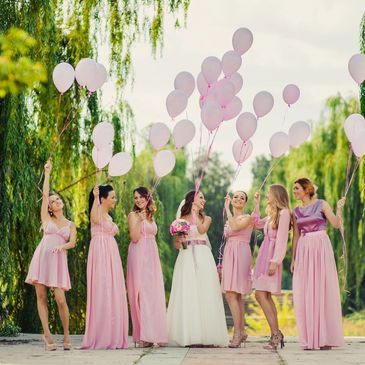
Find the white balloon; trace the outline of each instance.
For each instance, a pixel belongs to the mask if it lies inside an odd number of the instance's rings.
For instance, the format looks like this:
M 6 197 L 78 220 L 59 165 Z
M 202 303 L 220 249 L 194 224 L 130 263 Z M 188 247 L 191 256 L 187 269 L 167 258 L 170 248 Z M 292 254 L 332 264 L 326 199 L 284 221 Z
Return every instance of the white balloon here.
M 109 144 L 113 141 L 114 137 L 114 128 L 112 124 L 108 122 L 99 122 L 94 128 L 92 134 L 92 139 L 96 147 L 100 149 Z
M 217 128 L 223 120 L 223 112 L 220 106 L 220 105 L 215 102 L 210 101 L 206 101 L 203 106 L 201 110 L 201 118 L 203 123 L 207 128 L 211 132 Z
M 222 65 L 220 60 L 216 57 L 212 56 L 206 58 L 203 62 L 201 67 L 202 73 L 208 84 L 211 84 L 216 81 L 221 73 L 222 69 Z
M 271 93 L 267 91 L 261 91 L 256 94 L 253 101 L 253 106 L 255 113 L 257 117 L 258 118 L 262 117 L 269 113 L 272 109 L 274 104 L 274 99 Z
M 241 67 L 242 61 L 241 55 L 237 52 L 232 50 L 225 53 L 222 58 L 222 70 L 225 76 L 229 76 L 236 72 Z
M 257 128 L 257 121 L 256 116 L 249 112 L 244 112 L 237 118 L 236 125 L 236 129 L 242 141 L 246 141 L 250 139 L 254 134 Z
M 163 123 L 157 123 L 153 124 L 150 130 L 149 138 L 150 142 L 155 149 L 158 150 L 165 146 L 168 142 L 171 134 L 169 128 Z
M 129 172 L 131 168 L 133 163 L 132 158 L 129 153 L 125 152 L 119 152 L 112 157 L 109 164 L 108 171 L 109 175 L 112 176 L 120 176 L 124 175 Z
M 205 78 L 201 71 L 198 75 L 197 80 L 197 87 L 199 92 L 202 96 L 206 96 L 207 95 L 209 86 Z
M 174 81 L 174 86 L 176 90 L 180 90 L 184 91 L 187 97 L 190 97 L 193 92 L 195 88 L 195 80 L 192 74 L 188 72 L 184 71 L 179 73 L 176 77 Z
M 188 100 L 187 96 L 184 91 L 180 90 L 173 90 L 167 97 L 166 102 L 166 106 L 168 113 L 169 114 L 171 118 L 173 118 L 177 116 L 183 112 L 187 106 L 188 102 Z
M 154 169 L 157 176 L 161 178 L 166 175 L 170 173 L 173 169 L 175 165 L 176 161 L 175 156 L 173 152 L 169 150 L 163 150 L 158 152 L 154 158 L 153 163 Z
M 242 101 L 236 96 L 235 96 L 226 107 L 222 107 L 223 115 L 223 120 L 226 121 L 234 118 L 238 116 L 242 109 Z
M 365 129 L 360 132 L 359 133 L 353 141 L 351 145 L 354 153 L 358 158 L 362 158 L 365 154 Z
M 348 69 L 352 78 L 353 78 L 355 82 L 359 85 L 365 80 L 365 55 L 363 54 L 354 54 L 350 59 L 348 65 Z
M 289 149 L 289 137 L 286 133 L 282 132 L 276 132 L 270 139 L 269 146 L 272 156 L 275 158 L 279 157 L 285 154 Z
M 91 92 L 95 92 L 95 91 L 103 86 L 103 85 L 107 80 L 107 73 L 106 69 L 102 64 L 98 63 L 96 63 L 96 70 L 95 74 L 91 77 L 89 79 L 86 85 L 88 90 Z
M 253 42 L 253 35 L 251 31 L 247 28 L 238 28 L 233 35 L 232 40 L 233 49 L 241 55 L 245 53 L 251 46 Z
M 249 158 L 252 153 L 253 149 L 253 146 L 251 141 L 250 140 L 246 141 L 243 141 L 239 139 L 234 142 L 232 147 L 232 151 L 234 158 L 238 164 L 241 164 Z
M 309 124 L 303 121 L 296 121 L 290 128 L 288 133 L 289 137 L 289 143 L 291 147 L 296 147 L 300 145 L 306 141 L 309 138 L 311 131 Z
M 113 148 L 110 144 L 100 149 L 95 146 L 93 147 L 92 152 L 92 158 L 97 168 L 100 169 L 104 168 L 110 161 L 113 155 Z
M 94 76 L 97 72 L 97 68 L 95 60 L 88 58 L 84 58 L 80 60 L 76 66 L 75 71 L 75 75 L 76 79 L 80 86 L 86 86 L 92 80 Z
M 234 86 L 235 90 L 235 94 L 237 94 L 242 88 L 243 84 L 243 80 L 242 76 L 238 73 L 234 73 L 227 78 L 230 82 L 231 81 Z
M 64 62 L 57 64 L 53 71 L 52 77 L 55 85 L 59 92 L 62 93 L 66 92 L 72 85 L 74 81 L 75 77 L 75 73 L 74 68 L 69 64 Z
M 361 114 L 355 113 L 347 117 L 345 121 L 344 128 L 345 133 L 349 141 L 351 142 L 357 137 L 360 132 L 361 131 L 365 129 L 365 120 L 364 118 Z
M 180 120 L 175 126 L 173 130 L 173 137 L 175 145 L 176 148 L 180 148 L 185 146 L 186 145 L 191 142 L 195 135 L 195 127 L 193 123 L 189 120 Z

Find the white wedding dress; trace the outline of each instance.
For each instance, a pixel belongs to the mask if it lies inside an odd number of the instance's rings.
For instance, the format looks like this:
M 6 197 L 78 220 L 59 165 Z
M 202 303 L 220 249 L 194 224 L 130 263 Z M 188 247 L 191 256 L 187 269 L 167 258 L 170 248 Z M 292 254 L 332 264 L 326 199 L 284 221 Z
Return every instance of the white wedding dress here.
M 227 346 L 228 342 L 227 330 L 222 295 L 219 279 L 214 259 L 211 250 L 207 244 L 207 234 L 199 234 L 196 225 L 191 225 L 189 233 L 184 241 L 188 243 L 186 249 L 181 248 L 175 263 L 172 282 L 172 286 L 167 313 L 168 317 L 169 345 L 174 346 L 184 346 L 198 344 L 204 345 Z

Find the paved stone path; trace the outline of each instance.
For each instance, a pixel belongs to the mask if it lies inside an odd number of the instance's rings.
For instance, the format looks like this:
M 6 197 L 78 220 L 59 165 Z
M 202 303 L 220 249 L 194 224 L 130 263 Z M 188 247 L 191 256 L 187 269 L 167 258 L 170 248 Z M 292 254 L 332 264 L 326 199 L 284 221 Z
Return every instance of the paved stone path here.
M 346 346 L 342 349 L 327 351 L 304 351 L 299 348 L 296 338 L 288 338 L 284 349 L 276 351 L 267 351 L 261 348 L 266 339 L 262 337 L 251 337 L 245 347 L 236 349 L 222 348 L 176 348 L 170 347 L 146 349 L 134 348 L 132 342 L 128 350 L 86 351 L 77 349 L 81 342 L 82 336 L 72 336 L 74 348 L 70 351 L 62 351 L 62 336 L 54 336 L 59 346 L 58 351 L 50 352 L 44 351 L 40 335 L 23 334 L 15 338 L 0 338 L 0 365 L 21 365 L 25 364 L 48 365 L 92 365 L 96 364 L 115 365 L 198 365 L 246 365 L 305 364 L 328 365 L 365 364 L 365 337 L 346 337 Z

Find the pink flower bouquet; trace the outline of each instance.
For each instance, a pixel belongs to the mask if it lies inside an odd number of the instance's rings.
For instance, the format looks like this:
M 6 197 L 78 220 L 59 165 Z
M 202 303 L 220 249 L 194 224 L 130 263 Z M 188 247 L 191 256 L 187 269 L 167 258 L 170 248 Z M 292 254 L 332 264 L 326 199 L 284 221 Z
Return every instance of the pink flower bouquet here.
M 183 236 L 187 235 L 190 229 L 190 225 L 189 222 L 183 219 L 177 219 L 171 223 L 170 228 L 170 234 L 173 236 Z M 187 248 L 186 245 L 185 246 L 183 242 L 183 248 L 185 249 Z

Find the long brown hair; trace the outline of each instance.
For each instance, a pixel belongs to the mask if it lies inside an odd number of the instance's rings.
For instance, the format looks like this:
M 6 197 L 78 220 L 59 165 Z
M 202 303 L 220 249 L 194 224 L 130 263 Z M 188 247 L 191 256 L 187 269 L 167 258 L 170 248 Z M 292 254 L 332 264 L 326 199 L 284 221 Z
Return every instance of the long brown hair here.
M 288 193 L 285 187 L 279 184 L 274 184 L 269 187 L 269 191 L 270 191 L 274 198 L 274 203 L 268 203 L 267 206 L 266 211 L 268 215 L 273 228 L 273 229 L 277 229 L 279 224 L 280 216 L 280 212 L 284 209 L 288 209 L 290 212 L 289 199 Z
M 316 192 L 317 188 L 309 178 L 304 177 L 296 180 L 295 183 L 299 184 L 303 189 L 305 192 L 309 194 L 310 199 L 312 199 L 316 197 Z
M 200 192 L 193 191 L 189 191 L 185 196 L 185 202 L 181 209 L 181 217 L 189 215 L 191 212 L 193 203 L 194 203 L 195 198 L 199 193 Z M 203 210 L 199 210 L 198 214 L 201 219 L 204 220 L 205 214 Z
M 140 209 L 135 203 L 132 210 L 132 211 L 137 212 L 137 213 L 143 211 L 141 210 L 146 210 L 147 218 L 148 220 L 152 220 L 154 215 L 156 211 L 157 210 L 153 199 L 152 196 L 146 187 L 141 186 L 133 190 L 133 196 L 135 192 L 138 192 L 141 196 L 145 198 L 147 202 L 147 206 L 142 209 Z

